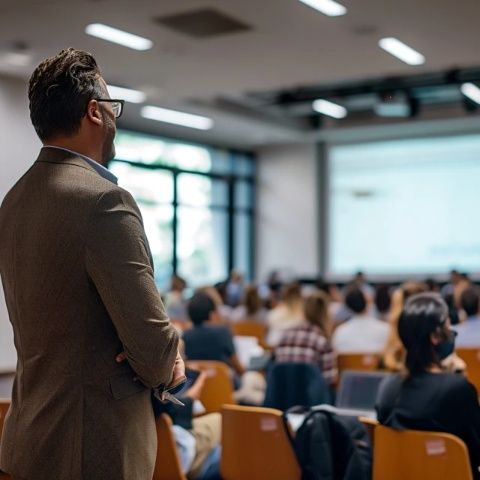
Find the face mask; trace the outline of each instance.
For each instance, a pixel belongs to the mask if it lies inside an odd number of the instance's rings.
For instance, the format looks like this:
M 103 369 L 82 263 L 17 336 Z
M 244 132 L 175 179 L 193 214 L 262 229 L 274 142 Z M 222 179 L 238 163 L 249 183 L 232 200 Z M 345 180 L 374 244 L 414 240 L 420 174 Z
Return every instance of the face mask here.
M 456 336 L 454 332 L 449 332 L 448 338 L 439 344 L 434 346 L 434 349 L 440 360 L 443 360 L 454 352 L 455 344 L 455 336 Z

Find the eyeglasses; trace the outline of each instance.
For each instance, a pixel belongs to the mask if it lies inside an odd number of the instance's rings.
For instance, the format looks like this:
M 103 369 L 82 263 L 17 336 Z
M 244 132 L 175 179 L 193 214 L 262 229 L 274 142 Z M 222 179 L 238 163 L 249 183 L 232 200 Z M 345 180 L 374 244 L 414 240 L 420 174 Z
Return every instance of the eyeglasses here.
M 116 99 L 111 99 L 95 98 L 93 99 L 99 102 L 106 102 L 111 103 L 112 108 L 115 118 L 119 118 L 122 115 L 124 103 L 124 100 Z

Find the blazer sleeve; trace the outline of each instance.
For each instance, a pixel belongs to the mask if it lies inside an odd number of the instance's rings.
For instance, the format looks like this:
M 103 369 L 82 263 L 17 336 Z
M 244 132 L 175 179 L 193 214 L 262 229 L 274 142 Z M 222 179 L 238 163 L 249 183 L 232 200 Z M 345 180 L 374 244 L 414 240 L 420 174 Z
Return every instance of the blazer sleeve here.
M 170 382 L 178 347 L 179 336 L 166 315 L 164 307 L 154 281 L 153 268 L 150 258 L 148 244 L 144 230 L 140 212 L 134 200 L 129 193 L 119 188 L 105 192 L 99 198 L 93 211 L 87 232 L 86 249 L 86 268 L 109 314 L 123 345 L 129 363 L 146 387 L 155 388 Z

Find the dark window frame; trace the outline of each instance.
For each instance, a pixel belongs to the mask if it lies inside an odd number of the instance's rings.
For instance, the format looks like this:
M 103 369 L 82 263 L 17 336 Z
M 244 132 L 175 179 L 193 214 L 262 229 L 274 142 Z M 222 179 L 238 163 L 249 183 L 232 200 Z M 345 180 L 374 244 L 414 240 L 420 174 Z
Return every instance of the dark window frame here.
M 233 171 L 227 174 L 215 172 L 196 171 L 167 165 L 151 164 L 116 158 L 111 163 L 122 163 L 146 170 L 167 171 L 172 173 L 173 189 L 173 201 L 162 203 L 173 207 L 172 230 L 172 238 L 173 242 L 172 255 L 172 273 L 177 274 L 179 265 L 178 252 L 178 208 L 184 206 L 195 208 L 194 205 L 181 204 L 178 199 L 178 176 L 182 174 L 189 174 L 203 176 L 215 180 L 225 181 L 227 185 L 227 202 L 225 206 L 211 205 L 205 207 L 215 211 L 222 211 L 227 213 L 227 231 L 225 232 L 227 245 L 227 272 L 239 267 L 236 263 L 235 252 L 236 233 L 235 218 L 237 213 L 243 213 L 249 215 L 250 225 L 250 235 L 248 239 L 248 248 L 250 252 L 247 272 L 243 272 L 248 279 L 253 280 L 255 276 L 255 258 L 256 198 L 256 183 L 255 179 L 256 163 L 256 156 L 251 153 L 223 149 L 232 157 L 239 154 L 246 156 L 253 165 L 253 171 L 251 175 L 240 174 Z M 238 181 L 248 182 L 251 186 L 250 207 L 236 207 L 235 202 L 235 187 Z M 192 143 L 165 137 L 158 137 L 165 140 L 188 144 Z M 200 147 L 215 150 L 218 148 L 207 145 L 195 144 Z M 136 133 L 153 136 L 147 133 L 132 131 L 128 133 Z

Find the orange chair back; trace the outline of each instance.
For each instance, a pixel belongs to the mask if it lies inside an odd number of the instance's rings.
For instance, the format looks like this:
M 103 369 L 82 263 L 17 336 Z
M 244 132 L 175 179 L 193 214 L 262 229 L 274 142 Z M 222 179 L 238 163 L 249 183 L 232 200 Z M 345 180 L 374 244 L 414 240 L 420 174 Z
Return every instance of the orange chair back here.
M 9 408 L 11 401 L 10 399 L 0 399 L 0 440 L 2 435 L 4 420 Z M 11 478 L 9 475 L 0 471 L 0 480 L 10 480 Z
M 468 379 L 476 388 L 478 393 L 480 390 L 480 348 L 457 348 L 456 351 L 457 355 L 466 363 L 467 368 L 466 372 Z
M 376 352 L 371 352 L 369 353 L 359 353 L 339 354 L 337 358 L 337 363 L 340 375 L 342 371 L 347 370 L 373 371 L 378 369 L 380 361 L 381 354 Z
M 4 399 L 0 398 L 0 439 L 3 430 L 3 426 L 6 415 L 10 406 L 11 400 L 9 399 Z
M 281 411 L 267 408 L 227 405 L 222 408 L 222 444 L 221 475 L 224 480 L 301 480 L 301 471 L 284 428 Z
M 236 322 L 231 325 L 231 329 L 234 336 L 246 336 L 255 337 L 258 339 L 259 345 L 264 346 L 265 344 L 265 339 L 267 332 L 267 327 L 261 323 L 251 320 L 244 320 Z
M 467 448 L 462 440 L 455 436 L 444 433 L 415 431 L 411 430 L 397 431 L 380 425 L 375 428 L 374 464 L 373 473 L 373 480 L 404 480 L 408 479 L 435 480 L 472 480 L 472 475 Z
M 229 368 L 225 363 L 216 361 L 188 361 L 186 366 L 192 369 L 205 371 L 207 376 L 199 399 L 206 409 L 206 413 L 216 412 L 220 412 L 222 405 L 227 404 L 234 404 L 235 402 L 233 395 L 233 387 L 231 373 Z
M 375 430 L 379 423 L 378 421 L 368 417 L 361 416 L 357 418 L 364 426 L 367 431 L 368 434 L 371 442 L 372 448 L 373 450 L 374 446 L 375 434 Z
M 169 416 L 163 413 L 156 419 L 157 441 L 157 455 L 154 473 L 152 480 L 187 480 L 187 478 L 183 472 L 181 466 L 172 429 L 172 422 Z

